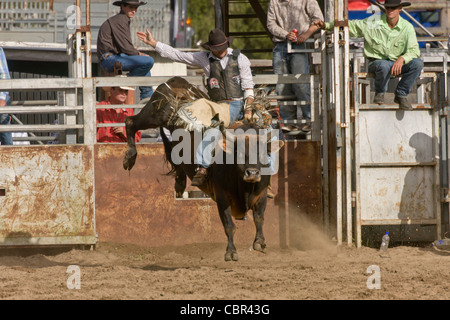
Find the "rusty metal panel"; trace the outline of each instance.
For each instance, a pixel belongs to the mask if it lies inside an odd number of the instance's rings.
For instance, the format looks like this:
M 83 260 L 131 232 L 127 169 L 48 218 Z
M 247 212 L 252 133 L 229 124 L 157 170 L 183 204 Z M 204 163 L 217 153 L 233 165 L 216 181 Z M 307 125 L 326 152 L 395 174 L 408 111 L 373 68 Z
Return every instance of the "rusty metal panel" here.
M 367 168 L 361 168 L 361 200 L 362 224 L 399 224 L 399 220 L 424 223 L 424 220 L 435 219 L 435 205 L 433 192 L 434 190 L 434 167 L 421 167 L 416 167 Z
M 407 112 L 392 110 L 360 110 L 360 160 L 362 165 L 366 164 L 389 163 L 403 163 L 407 164 L 434 160 L 433 143 L 432 139 L 433 119 L 428 110 L 416 110 L 413 112 Z
M 359 152 L 361 225 L 412 224 L 437 224 L 439 212 L 439 186 L 438 139 L 435 119 L 436 115 L 432 110 L 418 109 L 407 112 L 395 110 L 376 110 L 364 109 L 359 112 Z
M 166 175 L 169 170 L 164 161 L 164 150 L 162 144 L 158 143 L 137 144 L 138 155 L 134 168 L 129 172 L 124 170 L 122 166 L 123 157 L 127 146 L 123 144 L 95 144 L 95 164 L 96 218 L 99 241 L 107 241 L 138 244 L 145 246 L 180 245 L 201 242 L 212 242 L 225 243 L 226 237 L 219 216 L 216 204 L 212 199 L 176 200 L 174 192 L 174 177 Z M 279 244 L 280 233 L 278 209 L 273 200 L 268 200 L 265 216 L 264 232 L 267 243 L 271 245 Z M 237 228 L 235 235 L 235 243 L 251 244 L 255 236 L 255 226 L 250 212 L 248 221 L 233 220 Z M 277 181 L 276 176 L 272 184 L 277 191 Z M 189 185 L 189 178 L 187 190 L 198 190 Z
M 76 244 L 96 244 L 94 203 L 92 147 L 78 145 L 76 146 L 41 146 L 13 147 L 5 146 L 0 148 L 0 189 L 4 191 L 0 193 L 0 246 L 17 245 L 53 245 Z

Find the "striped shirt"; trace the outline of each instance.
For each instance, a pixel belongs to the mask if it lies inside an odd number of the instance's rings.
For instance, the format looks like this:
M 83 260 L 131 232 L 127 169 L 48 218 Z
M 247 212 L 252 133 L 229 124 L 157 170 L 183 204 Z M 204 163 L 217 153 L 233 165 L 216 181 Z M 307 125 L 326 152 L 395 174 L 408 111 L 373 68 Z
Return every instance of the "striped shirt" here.
M 96 109 L 97 123 L 107 124 L 110 123 L 124 123 L 126 117 L 134 115 L 134 110 L 130 108 L 120 109 L 102 108 Z M 127 142 L 126 136 L 121 136 L 113 132 L 112 127 L 97 127 L 97 142 Z M 137 131 L 135 135 L 135 141 L 138 142 L 141 140 L 141 132 Z M 108 99 L 97 104 L 98 105 L 103 105 L 107 106 L 112 104 Z
M 294 29 L 298 29 L 298 34 L 302 34 L 308 30 L 315 20 L 324 20 L 321 10 L 316 0 L 270 0 L 267 17 L 267 27 L 273 36 L 272 39 L 273 42 L 284 42 L 289 32 L 290 32 Z
M 208 78 L 210 75 L 210 56 L 214 59 L 219 60 L 222 68 L 225 69 L 228 64 L 230 57 L 231 59 L 233 50 L 230 48 L 227 49 L 227 54 L 224 58 L 220 59 L 216 57 L 210 52 L 206 51 L 196 52 L 183 52 L 161 42 L 157 42 L 155 49 L 162 57 L 167 58 L 173 61 L 183 63 L 194 66 L 201 67 Z M 251 69 L 251 64 L 249 60 L 242 52 L 238 57 L 238 62 L 241 80 L 241 86 L 242 90 L 254 88 L 254 84 Z
M 4 53 L 3 48 L 0 47 L 0 79 L 10 79 L 10 76 L 8 67 L 6 57 Z M 0 92 L 0 100 L 3 100 L 7 102 L 8 104 L 9 100 L 9 93 L 7 92 Z

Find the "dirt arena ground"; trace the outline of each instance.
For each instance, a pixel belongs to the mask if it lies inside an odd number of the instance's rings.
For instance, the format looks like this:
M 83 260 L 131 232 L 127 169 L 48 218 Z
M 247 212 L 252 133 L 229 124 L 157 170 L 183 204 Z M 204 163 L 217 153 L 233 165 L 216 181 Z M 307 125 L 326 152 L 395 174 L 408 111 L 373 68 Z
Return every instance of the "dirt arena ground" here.
M 145 248 L 127 244 L 99 243 L 95 250 L 85 250 L 73 249 L 69 251 L 20 254 L 16 251 L 1 252 L 0 261 L 0 299 L 104 299 L 209 300 L 236 299 L 240 300 L 317 299 L 361 299 L 366 300 L 389 299 L 440 299 L 450 299 L 450 247 L 416 247 L 400 246 L 389 248 L 387 257 L 382 257 L 375 248 L 337 248 L 334 244 L 324 240 L 320 242 L 315 241 L 315 247 L 300 249 L 284 249 L 268 246 L 265 255 L 251 250 L 251 244 L 238 246 L 239 262 L 224 262 L 225 243 L 209 244 L 192 244 L 176 247 Z M 76 289 L 75 272 L 70 269 L 73 264 L 79 269 L 80 288 Z M 368 289 L 379 284 L 381 289 Z

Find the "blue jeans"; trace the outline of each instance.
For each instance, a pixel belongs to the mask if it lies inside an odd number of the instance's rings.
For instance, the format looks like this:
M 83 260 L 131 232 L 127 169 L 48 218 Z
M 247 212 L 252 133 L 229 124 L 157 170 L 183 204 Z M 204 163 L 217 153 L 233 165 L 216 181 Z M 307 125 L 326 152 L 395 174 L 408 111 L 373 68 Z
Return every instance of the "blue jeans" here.
M 140 55 L 130 56 L 122 53 L 118 55 L 112 55 L 108 57 L 100 63 L 101 68 L 106 70 L 109 72 L 114 72 L 114 65 L 116 61 L 120 62 L 122 65 L 122 70 L 129 71 L 129 76 L 138 76 L 136 77 L 146 76 L 150 77 L 151 75 L 150 69 L 153 67 L 154 61 L 153 57 L 147 56 L 138 56 Z M 140 92 L 140 100 L 151 97 L 153 93 L 153 90 L 151 86 L 139 86 Z
M 1 145 L 13 145 L 12 133 L 10 132 L 0 132 L 0 139 Z M 0 114 L 0 125 L 10 125 L 10 116 L 7 114 Z
M 215 128 L 210 128 L 204 132 L 203 138 L 196 150 L 195 157 L 195 163 L 202 167 L 206 168 L 210 167 L 213 161 L 213 152 L 221 138 L 222 132 Z M 272 175 L 278 172 L 278 159 L 275 154 L 268 153 L 268 157 L 267 159 L 269 167 L 262 173 Z M 274 141 L 278 140 L 278 136 L 272 133 L 270 141 Z M 272 127 L 268 127 L 266 133 L 273 131 Z
M 414 83 L 419 76 L 424 66 L 423 62 L 420 58 L 416 58 L 411 61 L 407 64 L 403 65 L 401 72 L 401 78 L 395 91 L 395 95 L 401 97 L 405 97 L 409 94 Z M 369 62 L 368 71 L 375 74 L 375 93 L 383 93 L 387 91 L 388 84 L 391 74 L 391 70 L 393 65 L 395 61 L 385 60 L 374 60 Z
M 284 43 L 277 43 L 273 50 L 273 68 L 275 74 L 310 74 L 310 69 L 308 55 L 307 53 L 287 53 L 287 44 L 283 42 Z M 310 94 L 310 84 L 277 84 L 276 89 L 277 95 L 295 95 L 297 100 L 309 102 L 311 101 Z M 280 115 L 283 120 L 297 120 L 297 106 L 292 105 L 290 106 L 280 106 Z M 304 119 L 311 119 L 311 104 L 301 105 L 302 114 Z M 292 45 L 292 49 L 306 49 L 306 44 Z
M 195 157 L 195 163 L 202 167 L 207 168 L 212 164 L 213 158 L 213 151 L 214 151 L 222 133 L 218 129 L 214 128 L 210 128 L 204 132 L 203 138 L 201 142 L 198 146 L 196 150 Z
M 196 163 L 205 168 L 207 168 L 211 165 L 212 161 L 212 153 L 216 146 L 219 141 L 221 134 L 222 134 L 219 129 L 211 128 L 205 131 L 202 141 L 197 148 L 195 156 Z M 226 102 L 229 104 L 230 120 L 230 124 L 238 120 L 242 120 L 244 115 L 243 110 L 244 100 L 233 100 L 230 102 Z
M 243 119 L 244 115 L 243 111 L 244 101 L 242 100 L 233 100 L 229 103 L 230 109 L 230 124 L 236 121 Z

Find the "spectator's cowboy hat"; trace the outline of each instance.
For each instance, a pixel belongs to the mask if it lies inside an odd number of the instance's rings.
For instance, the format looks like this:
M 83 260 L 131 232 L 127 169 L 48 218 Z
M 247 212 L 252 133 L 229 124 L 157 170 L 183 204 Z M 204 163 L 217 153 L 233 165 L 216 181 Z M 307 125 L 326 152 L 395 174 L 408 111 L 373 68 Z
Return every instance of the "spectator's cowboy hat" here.
M 117 6 L 126 5 L 139 6 L 147 4 L 145 3 L 147 2 L 142 2 L 135 0 L 120 0 L 122 1 L 117 1 L 113 2 L 113 5 Z
M 125 90 L 129 90 L 134 91 L 135 89 L 135 88 L 128 86 L 120 86 L 121 89 Z M 118 75 L 115 77 L 123 78 L 127 78 L 127 76 L 125 75 Z
M 387 8 L 402 6 L 410 6 L 411 4 L 411 3 L 406 1 L 404 2 L 400 1 L 402 0 L 386 0 L 384 3 L 384 7 Z
M 209 34 L 209 41 L 201 45 L 204 49 L 211 51 L 221 51 L 231 46 L 233 40 L 232 36 L 227 38 L 225 34 L 222 30 L 218 29 L 213 29 Z

